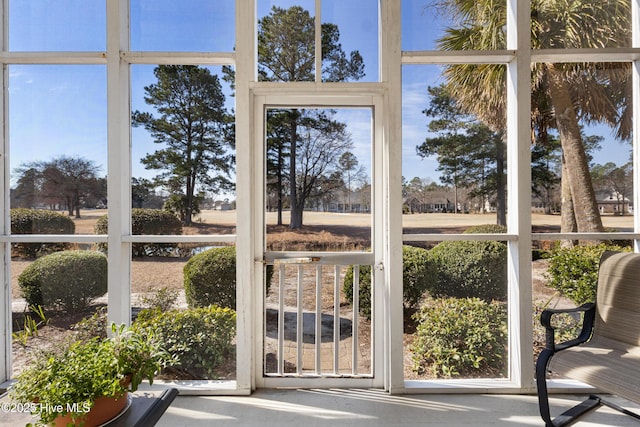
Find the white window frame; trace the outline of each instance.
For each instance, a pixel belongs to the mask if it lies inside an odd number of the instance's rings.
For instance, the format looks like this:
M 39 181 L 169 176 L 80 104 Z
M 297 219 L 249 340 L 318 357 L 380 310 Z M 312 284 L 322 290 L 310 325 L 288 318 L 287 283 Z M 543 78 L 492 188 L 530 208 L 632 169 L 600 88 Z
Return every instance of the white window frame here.
M 250 175 L 255 159 L 255 130 L 251 129 L 254 89 L 262 87 L 256 83 L 256 0 L 236 0 L 236 53 L 130 52 L 129 47 L 129 0 L 105 0 L 107 15 L 107 44 L 105 52 L 8 52 L 8 0 L 0 0 L 0 18 L 3 28 L 0 38 L 3 89 L 0 93 L 0 139 L 3 196 L 0 206 L 2 213 L 0 256 L 4 262 L 0 271 L 3 287 L 0 315 L 3 337 L 0 341 L 0 382 L 9 379 L 11 371 L 11 305 L 10 244 L 35 238 L 42 241 L 109 242 L 109 320 L 128 323 L 130 316 L 131 243 L 143 241 L 226 242 L 235 240 L 237 248 L 238 284 L 238 304 L 246 309 L 238 311 L 237 330 L 237 380 L 220 388 L 212 383 L 195 383 L 188 389 L 195 393 L 250 393 L 256 386 L 254 361 L 256 301 L 251 284 L 255 278 L 255 184 Z M 384 139 L 384 196 L 377 209 L 384 209 L 382 231 L 385 236 L 384 262 L 386 283 L 393 284 L 386 295 L 384 325 L 384 388 L 392 392 L 534 392 L 531 311 L 531 244 L 533 240 L 567 238 L 561 234 L 532 234 L 531 228 L 530 199 L 530 66 L 531 62 L 614 61 L 633 63 L 633 107 L 640 106 L 640 0 L 632 0 L 632 47 L 626 49 L 530 50 L 530 0 L 507 0 L 507 50 L 485 52 L 401 51 L 401 0 L 380 0 L 380 82 L 353 86 L 383 93 L 385 114 L 382 122 Z M 403 376 L 402 309 L 402 218 L 401 210 L 402 154 L 401 69 L 404 64 L 447 64 L 452 63 L 494 63 L 507 65 L 508 181 L 508 233 L 486 237 L 508 241 L 509 303 L 509 380 L 405 381 Z M 236 71 L 237 203 L 237 234 L 233 236 L 200 236 L 158 237 L 132 236 L 130 228 L 130 143 L 130 64 L 166 64 L 233 65 Z M 107 81 L 109 236 L 80 235 L 60 237 L 42 236 L 11 236 L 9 215 L 8 66 L 17 64 L 90 64 L 107 65 Z M 639 107 L 633 110 L 634 200 L 640 200 L 640 188 Z M 635 251 L 640 251 L 640 210 L 634 209 L 634 232 L 616 235 L 634 240 Z M 313 87 L 317 92 L 343 90 L 344 86 L 316 81 Z M 442 240 L 444 235 L 422 235 L 423 240 Z M 298 87 L 296 83 L 280 83 L 279 90 Z M 603 235 L 571 234 L 584 239 Z

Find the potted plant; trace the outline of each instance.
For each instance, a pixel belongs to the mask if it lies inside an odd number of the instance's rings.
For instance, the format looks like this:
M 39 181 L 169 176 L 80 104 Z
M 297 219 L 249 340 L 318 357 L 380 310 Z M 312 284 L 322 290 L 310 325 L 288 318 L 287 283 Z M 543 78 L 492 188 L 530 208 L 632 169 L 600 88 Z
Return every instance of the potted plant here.
M 156 373 L 165 366 L 175 363 L 174 359 L 161 347 L 152 334 L 143 335 L 139 332 L 124 326 L 112 325 L 112 337 L 106 339 L 96 338 L 73 342 L 57 352 L 43 352 L 31 366 L 18 375 L 10 391 L 11 399 L 27 408 L 39 419 L 34 426 L 53 425 L 57 427 L 70 425 L 82 425 L 86 427 L 102 424 L 117 415 L 126 408 L 128 391 L 136 391 L 141 382 L 146 378 L 151 384 Z M 110 414 L 96 415 L 97 407 L 107 403 L 113 404 Z

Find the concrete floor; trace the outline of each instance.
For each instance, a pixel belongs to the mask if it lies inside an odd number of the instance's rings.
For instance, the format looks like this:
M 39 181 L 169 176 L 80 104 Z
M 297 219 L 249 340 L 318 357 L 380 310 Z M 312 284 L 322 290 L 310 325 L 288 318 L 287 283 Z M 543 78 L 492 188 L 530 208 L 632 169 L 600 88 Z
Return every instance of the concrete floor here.
M 378 390 L 344 389 L 327 390 L 260 390 L 249 396 L 178 396 L 157 425 L 158 427 L 219 426 L 283 427 L 390 426 L 544 426 L 539 416 L 536 395 L 414 395 L 392 396 Z M 583 417 L 574 427 L 640 427 L 640 422 L 603 406 Z M 551 402 L 553 414 L 559 413 L 578 402 L 583 396 L 553 395 Z M 640 411 L 640 406 L 613 397 L 612 400 L 628 409 Z

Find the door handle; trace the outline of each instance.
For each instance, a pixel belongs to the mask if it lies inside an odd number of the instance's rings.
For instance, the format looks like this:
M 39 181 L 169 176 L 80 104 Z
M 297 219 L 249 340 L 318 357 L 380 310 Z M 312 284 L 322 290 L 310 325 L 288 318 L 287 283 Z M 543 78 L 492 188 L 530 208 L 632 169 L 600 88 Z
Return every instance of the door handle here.
M 274 265 L 285 264 L 307 264 L 312 263 L 319 262 L 321 258 L 319 257 L 299 257 L 295 258 L 276 258 L 274 261 Z

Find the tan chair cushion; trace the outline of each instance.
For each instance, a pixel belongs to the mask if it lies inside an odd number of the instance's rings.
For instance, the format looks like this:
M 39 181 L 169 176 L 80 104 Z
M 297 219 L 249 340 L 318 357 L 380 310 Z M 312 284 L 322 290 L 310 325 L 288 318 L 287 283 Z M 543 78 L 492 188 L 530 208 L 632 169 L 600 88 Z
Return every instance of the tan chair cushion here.
M 594 336 L 602 336 L 625 342 L 632 345 L 640 346 L 640 254 L 632 253 L 611 253 L 604 253 L 600 266 L 597 293 L 597 311 L 594 328 Z
M 640 402 L 640 348 L 613 340 L 601 337 L 595 337 L 586 344 L 564 350 L 555 354 L 551 359 L 549 369 L 553 372 L 569 378 L 578 380 L 602 390 L 636 402 Z
M 593 336 L 587 343 L 558 352 L 550 360 L 549 368 L 552 372 L 586 383 L 606 392 L 615 394 L 640 403 L 640 254 L 607 252 L 602 257 L 600 266 L 597 292 L 596 315 Z

